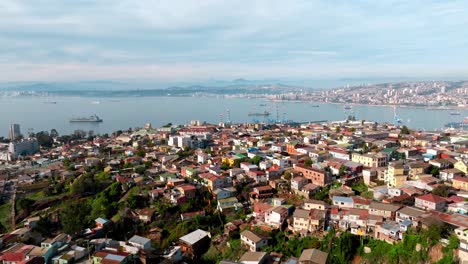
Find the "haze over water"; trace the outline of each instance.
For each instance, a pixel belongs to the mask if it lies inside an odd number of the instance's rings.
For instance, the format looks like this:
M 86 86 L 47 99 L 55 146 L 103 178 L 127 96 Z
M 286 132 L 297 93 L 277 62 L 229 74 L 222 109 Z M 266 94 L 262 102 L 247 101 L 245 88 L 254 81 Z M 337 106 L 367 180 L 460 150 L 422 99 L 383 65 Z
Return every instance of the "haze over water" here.
M 228 108 L 231 123 L 276 120 L 278 114 L 279 120 L 290 120 L 302 122 L 324 120 L 332 121 L 337 120 L 343 120 L 351 113 L 343 111 L 343 105 L 333 104 L 322 104 L 303 102 L 272 102 L 261 99 L 210 97 L 141 97 L 119 98 L 50 97 L 1 97 L 0 102 L 0 118 L 0 136 L 7 136 L 9 123 L 20 123 L 22 133 L 26 135 L 30 127 L 36 132 L 44 130 L 49 131 L 54 128 L 61 134 L 68 134 L 78 129 L 91 130 L 100 134 L 137 127 L 142 127 L 149 121 L 155 128 L 170 122 L 174 124 L 185 124 L 193 120 L 199 120 L 211 123 L 216 123 L 228 120 Z M 450 115 L 451 110 L 430 110 L 419 108 L 398 108 L 397 113 L 407 127 L 424 130 L 442 129 L 445 123 L 453 121 L 462 121 L 464 117 L 468 115 L 468 111 L 461 111 L 460 115 L 454 116 Z M 353 106 L 352 110 L 357 119 L 361 119 L 382 122 L 393 122 L 394 116 L 392 107 L 366 106 Z M 102 123 L 70 123 L 69 118 L 74 117 L 86 117 L 95 114 L 104 120 Z M 247 115 L 251 112 L 262 112 L 266 110 L 272 114 L 268 117 L 259 116 L 253 117 Z M 58 102 L 54 104 L 45 103 L 52 101 Z M 321 107 L 312 107 L 319 104 Z

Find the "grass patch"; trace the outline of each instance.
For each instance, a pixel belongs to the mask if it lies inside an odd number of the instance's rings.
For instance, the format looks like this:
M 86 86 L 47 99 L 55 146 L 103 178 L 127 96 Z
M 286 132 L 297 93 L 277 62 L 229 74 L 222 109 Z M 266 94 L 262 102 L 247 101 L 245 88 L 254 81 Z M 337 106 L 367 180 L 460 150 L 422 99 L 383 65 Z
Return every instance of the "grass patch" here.
M 0 208 L 0 222 L 3 227 L 7 230 L 11 230 L 11 206 L 12 206 L 10 202 L 8 202 L 6 203 L 1 205 Z

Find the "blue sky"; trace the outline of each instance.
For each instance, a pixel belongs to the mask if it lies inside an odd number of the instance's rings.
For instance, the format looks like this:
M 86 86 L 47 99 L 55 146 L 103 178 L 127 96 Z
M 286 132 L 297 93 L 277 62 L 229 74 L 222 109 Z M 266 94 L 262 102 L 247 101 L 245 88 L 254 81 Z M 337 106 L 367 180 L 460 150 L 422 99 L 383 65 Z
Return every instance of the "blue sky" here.
M 248 78 L 306 79 L 367 78 L 393 78 L 401 76 L 423 79 L 468 78 L 468 1 L 440 1 L 330 0 L 317 1 L 235 0 L 166 1 L 134 0 L 0 0 L 0 81 L 46 81 L 116 79 L 148 79 L 171 81 Z

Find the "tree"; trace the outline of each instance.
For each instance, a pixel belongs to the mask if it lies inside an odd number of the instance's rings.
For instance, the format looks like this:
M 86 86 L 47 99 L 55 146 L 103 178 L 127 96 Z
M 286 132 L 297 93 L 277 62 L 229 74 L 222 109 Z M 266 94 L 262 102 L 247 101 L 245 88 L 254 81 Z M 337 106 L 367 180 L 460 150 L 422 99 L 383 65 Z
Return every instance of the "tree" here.
M 405 126 L 402 126 L 401 130 L 400 128 L 400 133 L 403 134 L 409 135 L 410 133 L 410 131 L 407 126 L 403 125 Z
M 341 165 L 339 169 L 339 176 L 344 176 L 346 169 L 347 168 L 343 165 Z
M 341 132 L 341 128 L 340 127 L 336 127 L 335 131 L 336 133 L 340 133 Z
M 431 173 L 434 177 L 439 175 L 440 170 L 439 167 L 435 166 L 432 166 L 430 171 L 430 175 Z
M 35 201 L 28 198 L 22 198 L 18 200 L 16 204 L 17 209 L 21 210 L 28 213 L 33 209 L 32 206 L 34 205 Z
M 251 160 L 252 163 L 256 165 L 260 165 L 258 164 L 262 161 L 262 157 L 255 155 L 257 156 L 254 156 Z
M 75 235 L 79 234 L 87 227 L 89 223 L 87 219 L 89 214 L 91 213 L 91 209 L 88 203 L 84 200 L 77 200 L 72 202 L 67 206 L 61 210 L 60 215 L 60 221 L 63 229 L 67 234 Z
M 308 166 L 312 166 L 313 162 L 313 161 L 309 158 L 304 161 L 304 165 Z
M 450 188 L 449 187 L 444 185 L 440 185 L 432 190 L 432 194 L 437 195 L 443 197 L 448 197 L 450 193 L 449 192 Z
M 59 137 L 59 134 L 56 129 L 51 129 L 50 136 L 54 138 Z
M 43 131 L 36 133 L 36 135 L 35 136 L 38 142 L 39 146 L 43 147 L 48 148 L 52 147 L 53 143 L 53 138 L 51 137 L 47 131 Z

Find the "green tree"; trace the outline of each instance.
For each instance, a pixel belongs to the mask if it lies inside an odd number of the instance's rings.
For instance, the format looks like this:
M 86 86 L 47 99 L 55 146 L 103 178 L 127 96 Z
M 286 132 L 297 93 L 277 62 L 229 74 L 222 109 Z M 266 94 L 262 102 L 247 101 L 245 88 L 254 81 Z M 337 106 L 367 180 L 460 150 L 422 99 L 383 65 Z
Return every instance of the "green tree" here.
M 339 176 L 344 176 L 346 169 L 347 168 L 343 165 L 341 165 L 339 169 Z
M 308 166 L 312 166 L 313 162 L 310 158 L 308 158 L 304 161 L 304 165 Z
M 442 185 L 440 185 L 438 186 L 432 190 L 432 194 L 437 195 L 443 197 L 448 197 L 450 193 L 449 194 L 450 188 L 448 186 Z
M 439 175 L 440 171 L 439 167 L 435 166 L 432 166 L 430 170 L 430 175 L 431 173 L 434 177 Z
M 252 163 L 256 165 L 260 165 L 258 164 L 262 161 L 262 157 L 255 155 L 257 156 L 254 156 L 251 160 Z
M 400 132 L 402 134 L 408 135 L 412 132 L 408 129 L 408 127 L 404 125 L 404 126 L 401 127 Z
M 72 235 L 76 235 L 81 233 L 89 224 L 88 217 L 91 211 L 89 204 L 84 200 L 77 200 L 72 202 L 60 211 L 60 220 L 63 230 L 67 233 Z
M 39 146 L 47 148 L 49 148 L 53 146 L 53 140 L 52 135 L 51 137 L 47 131 L 41 131 L 37 133 L 36 132 L 35 136 L 38 142 Z

